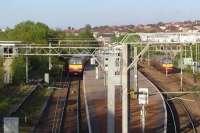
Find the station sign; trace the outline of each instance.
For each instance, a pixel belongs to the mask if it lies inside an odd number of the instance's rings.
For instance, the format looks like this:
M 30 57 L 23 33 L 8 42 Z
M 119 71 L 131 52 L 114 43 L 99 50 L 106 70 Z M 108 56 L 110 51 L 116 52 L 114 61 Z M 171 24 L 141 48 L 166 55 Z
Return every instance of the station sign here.
M 44 79 L 45 83 L 48 83 L 49 85 L 49 73 L 45 73 L 44 75 Z
M 183 64 L 186 65 L 190 65 L 190 66 L 194 65 L 193 59 L 191 58 L 184 58 L 183 60 Z
M 4 117 L 4 133 L 19 133 L 19 118 L 15 117 Z
M 95 75 L 96 79 L 99 79 L 99 70 L 97 66 L 96 68 L 96 77 Z
M 139 97 L 138 95 L 139 104 L 142 105 L 148 104 L 148 94 L 149 96 L 148 92 L 149 94 L 148 88 L 139 88 Z
M 90 58 L 90 63 L 91 65 L 95 65 L 96 63 L 96 61 L 94 57 L 92 58 Z

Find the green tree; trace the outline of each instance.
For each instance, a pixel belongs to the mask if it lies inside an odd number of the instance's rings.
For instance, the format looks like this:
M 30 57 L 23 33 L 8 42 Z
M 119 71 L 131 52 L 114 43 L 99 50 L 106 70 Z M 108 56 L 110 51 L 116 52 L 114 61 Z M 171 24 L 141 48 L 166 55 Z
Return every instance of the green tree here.
M 29 57 L 29 67 L 30 65 L 29 69 L 30 75 L 32 78 L 43 78 L 45 72 L 48 72 L 48 57 L 40 56 L 33 56 Z
M 30 43 L 34 42 L 35 43 L 47 43 L 47 42 L 49 27 L 42 23 L 35 23 L 31 21 L 25 21 L 27 22 L 23 22 L 17 25 L 16 26 L 12 33 L 11 34 L 11 39 L 16 40 L 20 40 Z
M 12 29 L 6 28 L 8 29 L 4 32 L 0 32 L 0 40 L 19 41 L 23 41 L 26 43 L 45 44 L 47 44 L 50 37 L 51 38 L 56 38 L 60 39 L 65 38 L 65 34 L 64 31 L 60 30 L 55 30 L 51 29 L 45 24 L 39 22 L 25 21 L 18 24 Z M 43 73 L 48 71 L 48 58 L 44 57 L 40 57 L 36 56 L 38 57 L 29 57 L 29 71 L 33 76 L 35 75 L 39 76 L 36 78 L 43 76 Z M 15 58 L 12 64 L 12 68 L 13 76 L 14 83 L 20 83 L 24 81 L 25 81 L 25 61 L 24 57 L 17 57 L 19 58 Z M 2 75 L 3 71 L 1 71 L 1 66 L 0 68 L 0 75 Z M 1 76 L 0 79 L 1 81 Z
M 39 22 L 37 23 L 35 23 L 31 21 L 24 21 L 26 22 L 22 22 L 16 25 L 14 29 L 7 29 L 6 32 L 1 32 L 0 35 L 0 39 L 3 40 L 23 41 L 29 43 L 47 43 L 48 41 L 48 34 L 49 30 L 48 26 L 44 24 Z
M 93 35 L 91 25 L 87 24 L 81 32 L 80 32 L 79 36 L 82 38 L 93 38 Z
M 50 29 L 48 33 L 48 38 L 51 39 L 63 39 L 67 36 L 66 35 L 64 31 L 60 29 L 55 29 L 57 30 Z
M 157 25 L 161 26 L 165 26 L 165 23 L 161 22 L 157 22 L 159 23 Z

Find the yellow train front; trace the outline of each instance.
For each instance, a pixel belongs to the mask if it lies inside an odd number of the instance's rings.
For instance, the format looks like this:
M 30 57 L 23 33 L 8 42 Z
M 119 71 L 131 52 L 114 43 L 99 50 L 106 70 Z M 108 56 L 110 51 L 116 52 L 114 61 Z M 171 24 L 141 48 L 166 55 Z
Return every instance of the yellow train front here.
M 163 69 L 161 70 L 165 72 L 167 71 L 169 73 L 175 72 L 174 71 L 174 65 L 172 63 L 168 62 L 169 63 L 163 63 L 162 66 Z
M 69 59 L 68 66 L 68 70 L 69 74 L 74 75 L 81 75 L 83 73 L 84 61 L 82 58 L 78 57 L 72 57 Z

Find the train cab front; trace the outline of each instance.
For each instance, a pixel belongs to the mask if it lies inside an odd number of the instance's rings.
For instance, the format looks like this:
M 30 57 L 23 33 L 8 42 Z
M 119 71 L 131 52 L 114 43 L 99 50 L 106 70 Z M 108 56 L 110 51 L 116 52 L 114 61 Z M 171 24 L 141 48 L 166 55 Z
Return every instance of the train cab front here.
M 69 65 L 69 74 L 73 76 L 80 76 L 81 75 L 83 71 L 83 67 L 82 64 L 72 64 L 74 65 Z

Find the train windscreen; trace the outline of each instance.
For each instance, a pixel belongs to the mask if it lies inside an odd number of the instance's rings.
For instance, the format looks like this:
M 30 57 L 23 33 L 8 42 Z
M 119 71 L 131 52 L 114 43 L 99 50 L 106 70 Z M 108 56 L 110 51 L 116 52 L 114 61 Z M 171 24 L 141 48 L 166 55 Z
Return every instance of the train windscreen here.
M 76 59 L 74 58 L 69 60 L 69 64 L 82 64 L 82 60 L 78 58 Z
M 168 57 L 162 59 L 162 61 L 163 63 L 168 64 L 172 64 L 172 59 L 170 58 L 166 58 Z

